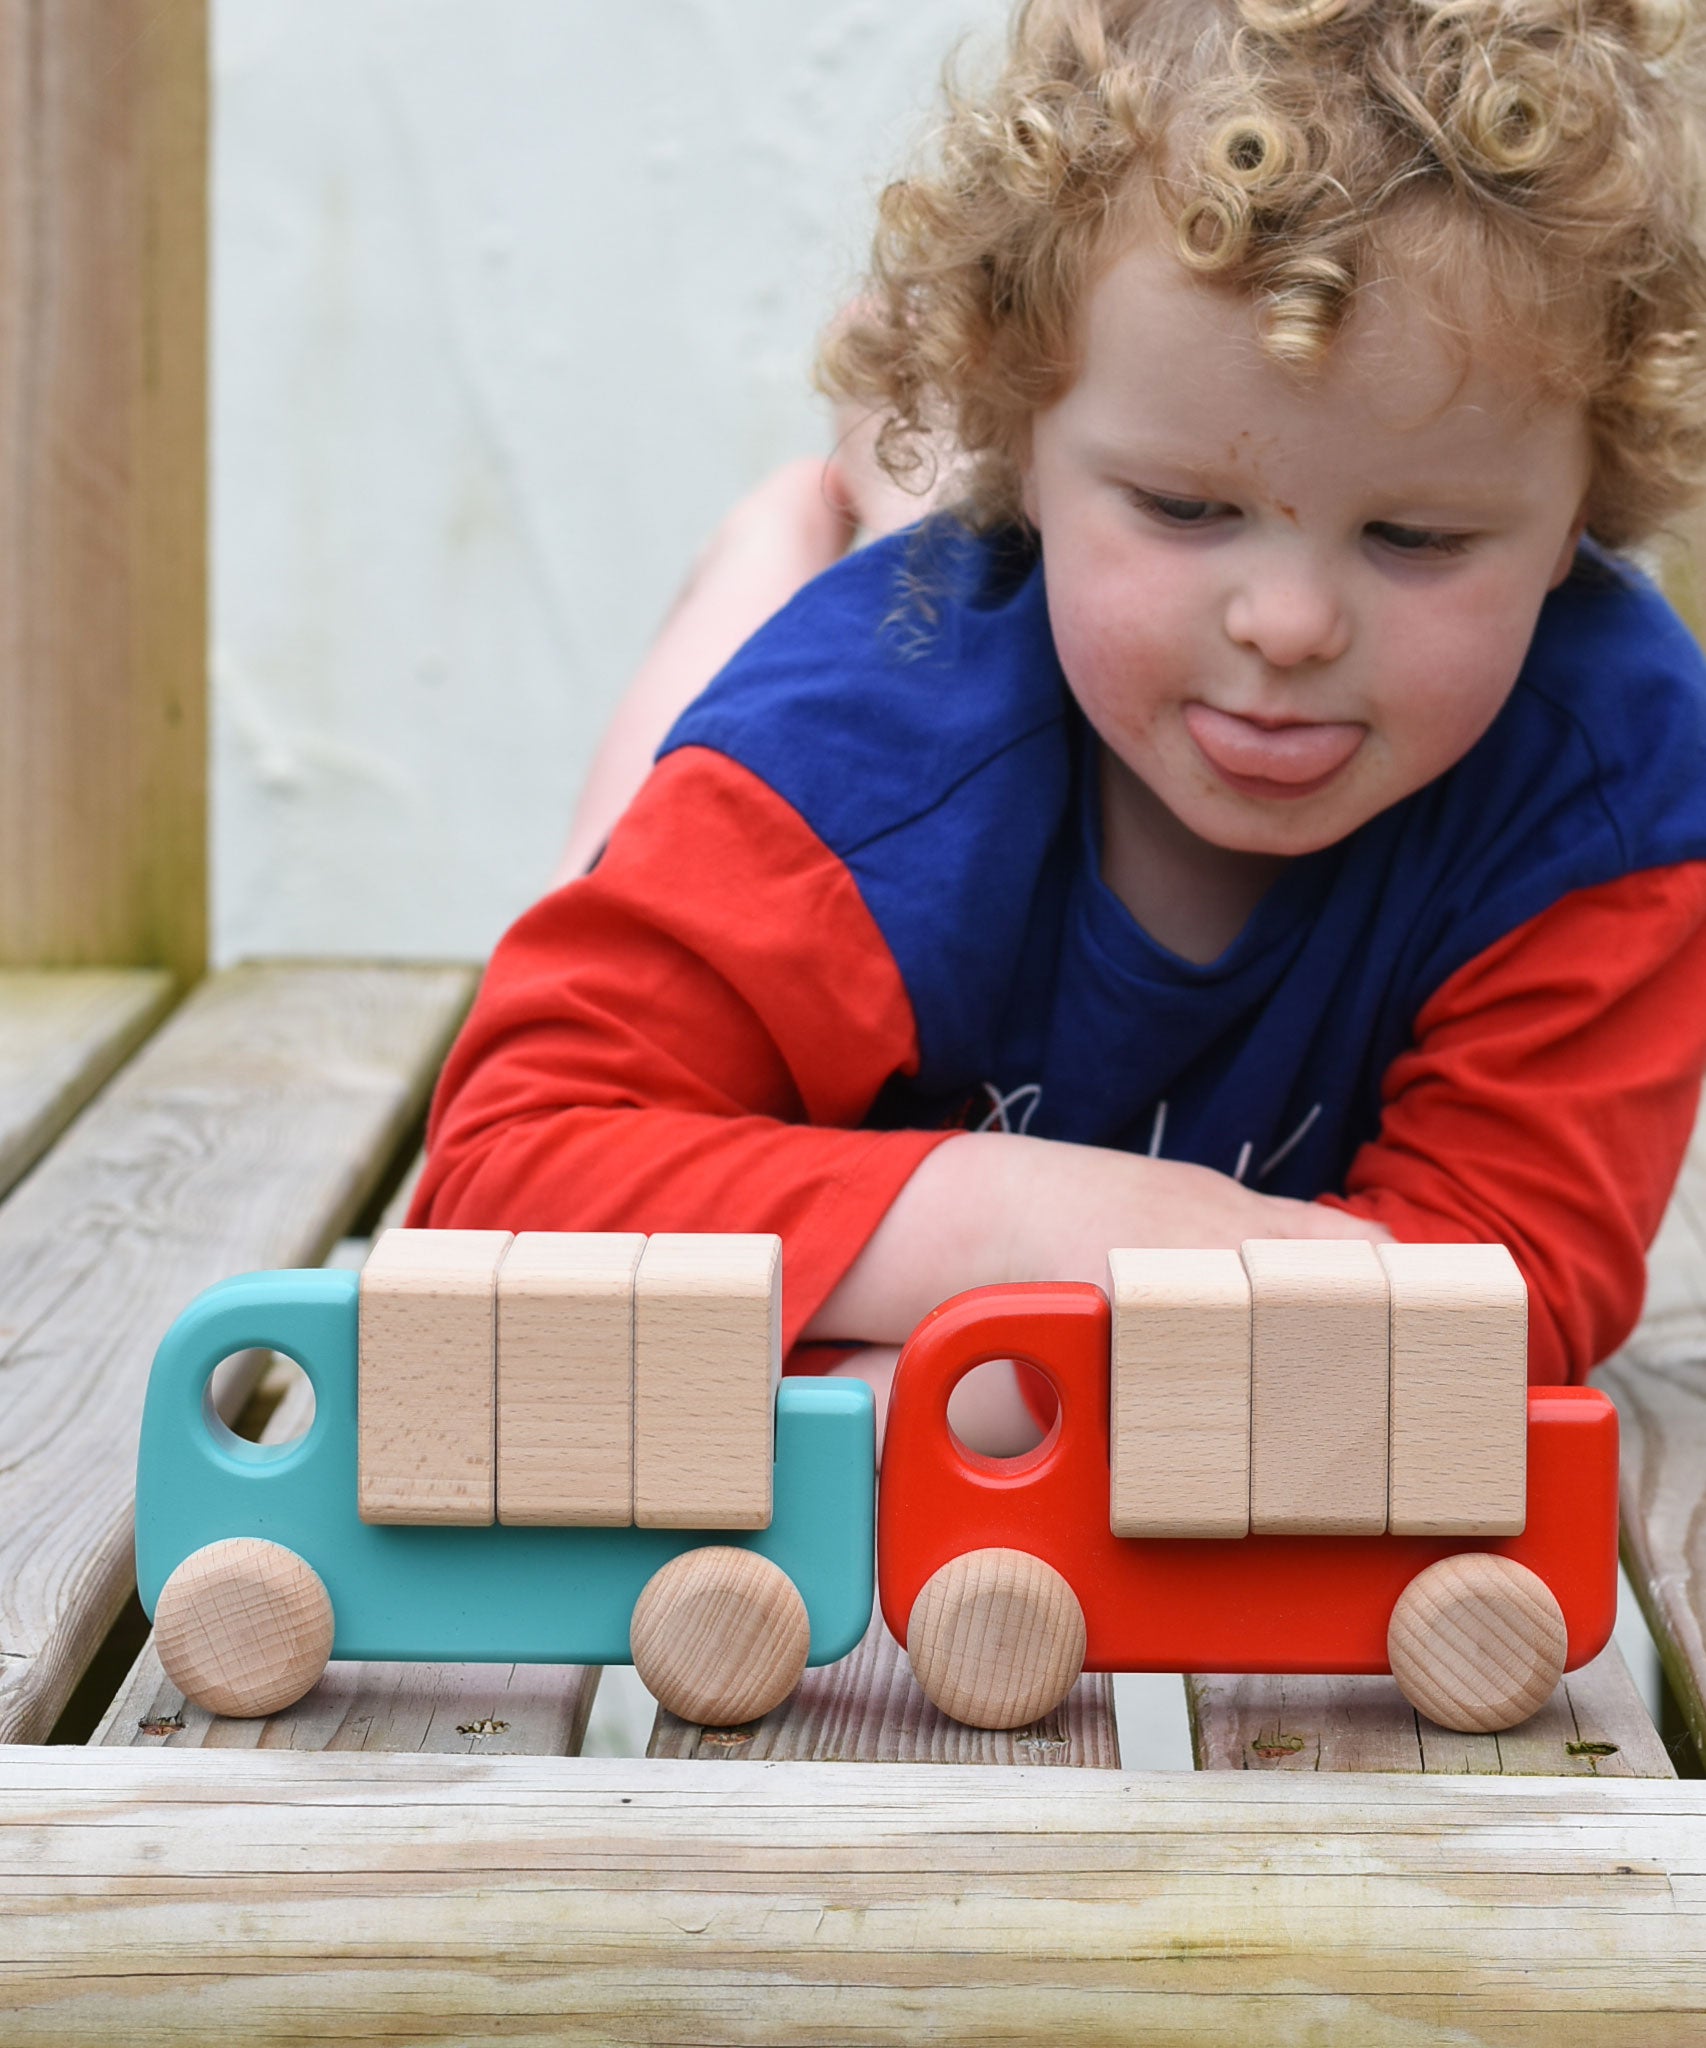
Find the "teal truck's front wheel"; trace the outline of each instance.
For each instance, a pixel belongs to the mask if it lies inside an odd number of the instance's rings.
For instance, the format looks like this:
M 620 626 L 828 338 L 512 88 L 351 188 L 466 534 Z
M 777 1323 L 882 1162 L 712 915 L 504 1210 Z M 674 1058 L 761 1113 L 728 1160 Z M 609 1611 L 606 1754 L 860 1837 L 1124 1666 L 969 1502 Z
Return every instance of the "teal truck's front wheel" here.
M 161 1591 L 154 1615 L 157 1649 L 165 1673 L 190 1702 L 216 1715 L 259 1717 L 295 1704 L 318 1681 L 330 1656 L 334 1630 L 333 1607 L 323 1581 L 306 1561 L 284 1546 L 252 1537 L 217 1541 L 194 1552 L 173 1571 Z

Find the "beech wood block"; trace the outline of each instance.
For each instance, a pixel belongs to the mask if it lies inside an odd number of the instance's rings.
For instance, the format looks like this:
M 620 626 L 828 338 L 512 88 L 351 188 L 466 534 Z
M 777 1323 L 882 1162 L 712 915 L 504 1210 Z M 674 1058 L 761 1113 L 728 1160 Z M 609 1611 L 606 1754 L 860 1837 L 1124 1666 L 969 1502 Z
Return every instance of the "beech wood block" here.
M 251 1537 L 214 1542 L 186 1558 L 169 1576 L 155 1605 L 155 1644 L 164 1674 L 192 1703 L 215 1715 L 261 1717 L 292 1705 L 315 1685 L 328 1663 L 334 1635 L 333 1609 L 323 1582 L 304 1559 L 283 1546 Z
M 706 1529 L 757 1529 L 769 1526 L 772 1514 L 775 1393 L 780 1375 L 781 1240 L 772 1235 L 660 1234 L 649 1238 L 637 1269 L 635 1297 L 634 1516 L 637 1526 Z
M 1389 1301 L 1385 1272 L 1371 1245 L 1359 1240 L 1268 1240 L 1245 1242 L 1241 1252 L 1251 1285 L 1252 1333 L 1251 1532 L 1373 1534 L 1385 1532 L 1387 1520 Z
M 1400 1690 L 1413 1707 L 1441 1726 L 1459 1732 L 1486 1733 L 1511 1727 L 1529 1718 L 1547 1701 L 1562 1674 L 1567 1653 L 1567 1628 L 1559 1603 L 1540 1576 L 1510 1558 L 1484 1553 L 1463 1553 L 1441 1559 L 1418 1574 L 1399 1596 L 1389 1627 L 1388 1660 Z
M 1237 1251 L 1116 1249 L 1108 1253 L 1112 1320 L 1110 1524 L 1119 1537 L 1243 1537 L 1250 1522 L 1251 1309 L 1249 1280 Z
M 1509 1250 L 1494 1244 L 1382 1244 L 1375 1249 L 1388 1278 L 1391 1316 L 1389 1527 L 1394 1534 L 1520 1534 L 1526 1519 L 1527 1384 L 1527 1289 Z
M 942 1566 L 921 1588 L 908 1619 L 907 1649 L 914 1673 L 928 1698 L 943 1712 L 974 1727 L 1007 1729 L 1033 1722 L 1057 1707 L 1080 1677 L 1087 1633 L 1082 1609 L 1068 1581 L 1050 1565 L 1028 1553 L 999 1547 L 966 1553 Z
M 494 1380 L 497 1271 L 511 1242 L 510 1232 L 391 1229 L 377 1239 L 361 1273 L 359 1323 L 359 1514 L 369 1523 L 488 1525 L 495 1520 Z
M 517 1234 L 499 1269 L 497 1303 L 497 1519 L 507 1524 L 625 1526 L 632 1522 L 633 1305 L 635 1276 L 645 1241 L 643 1234 L 529 1233 Z
M 794 1691 L 806 1669 L 811 1634 L 808 1614 L 798 1590 L 780 1567 L 755 1552 L 729 1545 L 687 1551 L 663 1566 L 643 1588 L 631 1621 L 631 1652 L 638 1675 L 662 1707 L 686 1721 L 723 1728 L 754 1720 L 773 1710 Z

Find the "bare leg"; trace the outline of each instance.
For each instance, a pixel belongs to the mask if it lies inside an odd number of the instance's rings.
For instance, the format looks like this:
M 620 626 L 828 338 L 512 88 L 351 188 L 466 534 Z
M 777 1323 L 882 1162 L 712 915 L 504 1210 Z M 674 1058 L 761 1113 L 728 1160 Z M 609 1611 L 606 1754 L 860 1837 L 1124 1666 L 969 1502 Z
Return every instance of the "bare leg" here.
M 842 557 L 858 533 L 875 537 L 916 521 L 939 499 L 942 485 L 920 496 L 906 492 L 886 478 L 874 461 L 875 418 L 855 416 L 844 419 L 836 453 L 826 461 L 802 458 L 773 473 L 732 510 L 707 546 L 618 705 L 588 773 L 551 886 L 555 888 L 583 874 L 649 771 L 655 751 L 680 714 L 743 643 L 810 580 Z

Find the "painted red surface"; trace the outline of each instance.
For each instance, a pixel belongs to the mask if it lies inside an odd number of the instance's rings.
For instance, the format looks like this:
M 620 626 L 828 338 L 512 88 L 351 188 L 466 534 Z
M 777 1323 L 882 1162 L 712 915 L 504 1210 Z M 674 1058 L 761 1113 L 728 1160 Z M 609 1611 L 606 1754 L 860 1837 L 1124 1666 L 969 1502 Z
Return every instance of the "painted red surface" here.
M 926 1580 L 952 1557 L 989 1546 L 1026 1550 L 1056 1567 L 1074 1587 L 1087 1623 L 1086 1669 L 1341 1673 L 1387 1671 L 1386 1628 L 1400 1591 L 1423 1566 L 1454 1552 L 1483 1551 L 1517 1558 L 1546 1581 L 1563 1609 L 1569 1636 L 1568 1669 L 1593 1658 L 1609 1639 L 1616 1608 L 1618 1439 L 1616 1409 L 1598 1389 L 1553 1386 L 1529 1389 L 1528 1526 L 1515 1538 L 1252 1536 L 1236 1540 L 1116 1539 L 1109 1529 L 1109 1308 L 1101 1290 L 1081 1283 L 1041 1283 L 980 1289 L 942 1304 L 915 1331 L 897 1370 L 884 1443 L 878 1514 L 879 1596 L 887 1627 L 903 1643 L 913 1602 Z M 945 1411 L 952 1386 L 979 1362 L 1003 1356 L 1028 1361 L 1053 1381 L 1061 1408 L 1047 1439 L 1020 1459 L 996 1461 L 964 1450 L 950 1432 Z

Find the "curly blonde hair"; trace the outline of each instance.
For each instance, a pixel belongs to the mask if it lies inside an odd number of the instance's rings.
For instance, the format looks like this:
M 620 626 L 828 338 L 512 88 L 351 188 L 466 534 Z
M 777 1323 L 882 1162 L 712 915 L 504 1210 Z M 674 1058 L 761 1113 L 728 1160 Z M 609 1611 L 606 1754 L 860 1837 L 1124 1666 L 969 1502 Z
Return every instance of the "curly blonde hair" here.
M 1541 395 L 1586 404 L 1594 444 L 1588 530 L 1613 550 L 1646 541 L 1696 496 L 1706 472 L 1706 155 L 1699 122 L 1706 95 L 1702 29 L 1694 0 L 1023 0 L 1013 19 L 1005 64 L 990 90 L 973 95 L 950 78 L 933 160 L 883 193 L 868 293 L 825 345 L 819 375 L 830 392 L 883 410 L 878 457 L 899 481 L 915 477 L 945 436 L 966 458 L 958 515 L 980 531 L 1021 520 L 1020 463 L 1028 420 L 1063 394 L 1074 372 L 1077 314 L 1098 271 L 1156 219 L 1191 274 L 1249 296 L 1265 353 L 1303 373 L 1322 363 L 1364 287 L 1396 263 L 1462 348 L 1518 347 Z

